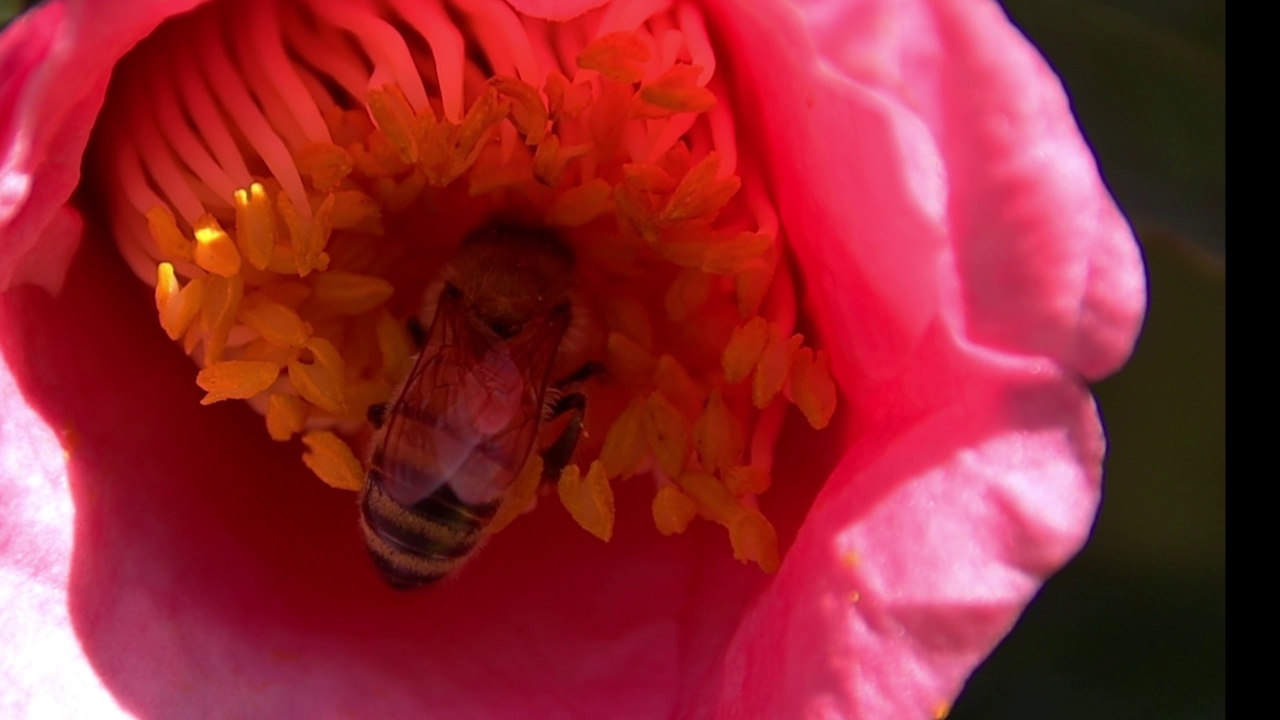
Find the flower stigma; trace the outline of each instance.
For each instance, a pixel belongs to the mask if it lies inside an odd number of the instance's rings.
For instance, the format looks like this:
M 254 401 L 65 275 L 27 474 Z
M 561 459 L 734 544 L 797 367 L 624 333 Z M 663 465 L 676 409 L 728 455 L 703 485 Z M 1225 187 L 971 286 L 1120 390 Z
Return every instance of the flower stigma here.
M 272 440 L 302 443 L 302 460 L 325 484 L 359 491 L 365 476 L 370 407 L 389 401 L 414 364 L 415 344 L 406 322 L 420 314 L 438 274 L 471 232 L 499 221 L 553 232 L 573 253 L 575 293 L 588 321 L 570 331 L 577 352 L 605 368 L 583 385 L 589 403 L 577 451 L 556 482 L 556 494 L 577 525 L 605 542 L 614 535 L 616 482 L 651 482 L 653 524 L 662 535 L 682 534 L 698 516 L 724 527 L 734 556 L 772 573 L 780 565 L 777 534 L 757 501 L 775 482 L 773 450 L 789 404 L 817 429 L 830 423 L 838 396 L 827 356 L 793 331 L 796 300 L 777 220 L 760 167 L 739 152 L 729 96 L 699 10 L 685 3 L 615 2 L 564 24 L 522 17 L 503 2 L 375 0 L 249 3 L 219 0 L 167 23 L 135 49 L 117 71 L 94 149 L 118 249 L 138 278 L 153 286 L 160 328 L 195 361 L 204 404 L 243 399 L 262 415 Z M 544 461 L 536 451 L 510 488 L 492 530 L 501 530 L 537 502 Z

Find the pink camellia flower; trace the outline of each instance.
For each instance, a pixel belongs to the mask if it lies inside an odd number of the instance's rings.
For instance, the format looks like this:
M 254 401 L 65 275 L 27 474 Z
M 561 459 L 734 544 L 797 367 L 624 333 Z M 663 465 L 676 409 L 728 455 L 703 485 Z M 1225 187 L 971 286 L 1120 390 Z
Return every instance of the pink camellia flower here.
M 253 3 L 234 0 L 49 0 L 0 34 L 0 648 L 0 715 L 592 717 L 940 717 L 1035 592 L 1084 543 L 1097 508 L 1104 440 L 1087 383 L 1112 373 L 1128 358 L 1144 311 L 1145 285 L 1137 248 L 1074 124 L 1060 84 L 993 1 L 953 0 L 634 0 L 302 0 Z M 592 271 L 607 378 L 592 381 L 586 439 L 554 494 L 501 532 L 462 574 L 422 591 L 400 594 L 381 582 L 362 545 L 352 496 L 316 481 L 349 487 L 363 409 L 390 396 L 389 367 L 407 362 L 398 328 L 428 278 L 391 251 L 364 252 L 377 237 L 453 236 L 489 212 L 525 213 L 561 233 Z

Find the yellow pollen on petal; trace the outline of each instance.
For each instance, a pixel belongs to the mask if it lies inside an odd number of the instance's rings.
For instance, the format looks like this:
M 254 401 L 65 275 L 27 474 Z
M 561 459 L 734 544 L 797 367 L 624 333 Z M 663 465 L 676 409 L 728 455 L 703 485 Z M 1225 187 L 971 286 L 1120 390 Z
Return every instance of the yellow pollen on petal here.
M 576 464 L 565 467 L 557 483 L 558 492 L 562 503 L 579 525 L 602 541 L 608 542 L 613 534 L 615 511 L 613 492 L 601 460 L 592 461 L 585 477 Z
M 163 257 L 176 261 L 192 261 L 194 257 L 194 247 L 192 241 L 181 232 L 171 211 L 165 205 L 157 205 L 146 211 L 146 217 L 149 233 Z
M 311 431 L 302 436 L 302 440 L 307 449 L 302 458 L 305 465 L 323 481 L 330 486 L 340 490 L 358 491 L 363 487 L 365 476 L 364 469 L 349 445 L 331 431 Z
M 202 406 L 227 399 L 247 399 L 264 391 L 274 383 L 280 372 L 280 366 L 267 362 L 244 361 L 232 360 L 212 364 L 201 370 L 197 377 L 197 384 L 208 393 L 201 401 Z
M 669 536 L 685 532 L 691 522 L 698 514 L 696 503 L 686 495 L 675 485 L 668 484 L 662 486 L 655 495 L 652 505 L 652 510 L 655 526 L 662 535 Z
M 238 189 L 234 195 L 237 238 L 240 251 L 249 264 L 260 270 L 266 269 L 270 259 L 275 240 L 275 222 L 274 209 L 262 184 L 253 182 L 248 189 Z
M 212 215 L 204 215 L 196 222 L 195 233 L 196 242 L 194 256 L 196 264 L 209 272 L 225 277 L 231 277 L 239 272 L 241 264 L 240 254 L 232 240 Z
M 303 430 L 308 413 L 307 404 L 299 396 L 280 393 L 275 393 L 269 396 L 266 415 L 266 423 L 269 435 L 274 440 L 282 442 L 290 439 L 296 434 Z

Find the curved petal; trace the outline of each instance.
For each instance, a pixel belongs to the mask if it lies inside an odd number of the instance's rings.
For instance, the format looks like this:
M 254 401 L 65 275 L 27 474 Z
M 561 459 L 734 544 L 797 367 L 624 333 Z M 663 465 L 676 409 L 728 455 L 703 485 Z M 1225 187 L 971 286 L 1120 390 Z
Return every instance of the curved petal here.
M 0 100 L 0 230 L 0 291 L 20 282 L 36 282 L 56 292 L 78 241 L 78 233 L 68 236 L 70 210 L 65 206 L 79 181 L 81 160 L 92 128 L 102 104 L 110 73 L 119 58 L 166 17 L 198 5 L 204 0 L 144 0 L 119 4 L 79 0 L 46 3 L 23 16 L 5 31 L 0 48 Z
M 610 0 L 506 0 L 514 9 L 531 17 L 555 21 L 567 21 L 579 16 L 591 10 L 606 4 Z

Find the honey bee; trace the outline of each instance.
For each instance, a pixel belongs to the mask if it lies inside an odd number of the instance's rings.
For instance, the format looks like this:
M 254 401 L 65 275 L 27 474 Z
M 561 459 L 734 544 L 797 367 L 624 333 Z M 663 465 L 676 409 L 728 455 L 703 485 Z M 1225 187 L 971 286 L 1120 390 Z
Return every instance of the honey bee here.
M 410 373 L 389 404 L 370 408 L 370 420 L 378 430 L 360 502 L 362 532 L 374 563 L 390 585 L 402 590 L 434 583 L 459 568 L 487 538 L 487 529 L 516 477 L 535 450 L 543 422 L 568 414 L 562 433 L 542 451 L 546 470 L 543 479 L 554 479 L 569 462 L 581 434 L 586 398 L 574 388 L 599 370 L 599 363 L 590 363 L 552 383 L 552 370 L 563 364 L 584 315 L 573 301 L 574 255 L 558 238 L 543 232 L 486 228 L 469 236 L 428 292 L 417 335 L 421 350 Z

